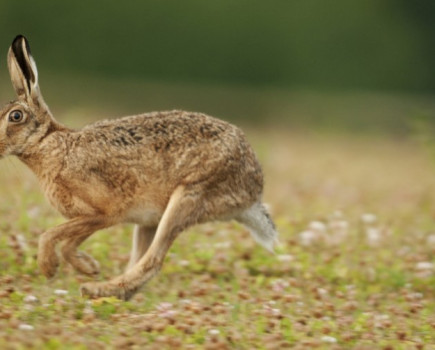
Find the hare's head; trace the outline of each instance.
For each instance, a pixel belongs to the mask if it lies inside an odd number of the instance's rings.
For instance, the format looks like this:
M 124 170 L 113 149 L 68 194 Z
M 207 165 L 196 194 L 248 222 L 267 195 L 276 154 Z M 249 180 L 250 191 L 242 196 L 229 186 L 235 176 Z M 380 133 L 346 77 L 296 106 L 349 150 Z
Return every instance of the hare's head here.
M 0 157 L 11 154 L 20 155 L 24 153 L 27 148 L 36 145 L 53 127 L 54 120 L 41 95 L 38 82 L 38 74 L 35 62 L 31 56 L 30 49 L 27 39 L 23 36 L 19 35 L 14 40 L 8 52 L 8 66 L 12 84 L 17 95 L 17 99 L 7 104 L 0 112 Z

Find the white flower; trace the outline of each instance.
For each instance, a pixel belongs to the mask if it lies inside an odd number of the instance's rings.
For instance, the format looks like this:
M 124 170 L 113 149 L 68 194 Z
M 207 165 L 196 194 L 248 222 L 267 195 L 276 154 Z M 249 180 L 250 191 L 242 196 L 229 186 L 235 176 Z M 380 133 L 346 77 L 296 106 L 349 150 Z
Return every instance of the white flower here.
M 25 250 L 29 249 L 28 248 L 27 242 L 25 237 L 21 234 L 17 234 L 16 236 L 16 240 L 18 245 L 20 249 Z
M 361 214 L 361 219 L 363 223 L 368 224 L 372 224 L 376 222 L 377 220 L 377 219 L 376 215 L 370 213 L 366 213 L 362 215 Z
M 326 226 L 323 222 L 317 221 L 313 221 L 309 224 L 308 228 L 311 230 L 316 231 L 320 233 L 324 233 L 326 230 Z
M 343 242 L 346 238 L 348 234 L 349 224 L 346 220 L 334 220 L 329 223 L 330 235 L 328 235 L 327 240 L 328 238 L 328 243 L 332 245 L 337 245 Z
M 216 248 L 227 249 L 231 247 L 232 245 L 233 244 L 229 241 L 225 241 L 227 242 L 219 242 L 214 244 L 215 249 Z
M 342 211 L 338 210 L 337 210 L 333 212 L 331 219 L 341 219 L 343 218 L 343 214 Z
M 28 303 L 32 303 L 38 301 L 38 298 L 35 296 L 31 295 L 27 295 L 23 300 L 24 300 L 24 302 Z
M 60 289 L 56 289 L 54 292 L 54 294 L 58 295 L 59 296 L 64 296 L 68 294 L 68 291 Z
M 319 240 L 319 235 L 318 233 L 311 230 L 307 230 L 302 232 L 299 234 L 299 237 L 301 245 L 305 246 L 309 246 Z
M 87 304 L 83 310 L 83 313 L 88 315 L 92 315 L 96 313 L 95 312 L 93 308 L 90 306 L 88 305 Z
M 27 215 L 30 217 L 28 218 L 34 219 L 41 215 L 40 214 L 41 212 L 40 207 L 36 206 L 33 207 L 27 210 Z
M 377 228 L 368 228 L 366 231 L 366 235 L 368 244 L 372 246 L 376 246 L 378 245 L 381 238 L 380 230 Z
M 272 308 L 271 310 L 272 314 L 277 316 L 281 314 L 281 313 L 280 309 L 276 308 Z
M 337 343 L 337 339 L 331 336 L 326 336 L 326 335 L 322 337 L 321 340 L 326 343 L 332 343 L 330 344 Z
M 331 221 L 329 225 L 332 230 L 337 231 L 343 231 L 347 232 L 349 225 L 349 223 L 345 220 L 334 220 L 336 221 Z
M 416 264 L 416 269 L 419 270 L 433 270 L 434 268 L 434 264 L 430 262 L 420 262 Z
M 18 328 L 21 330 L 27 331 L 31 331 L 35 329 L 34 328 L 32 325 L 26 324 L 20 324 Z
M 381 314 L 379 315 L 375 315 L 375 319 L 378 320 L 386 320 L 390 319 L 390 316 L 387 314 Z
M 284 262 L 290 262 L 294 260 L 294 257 L 292 255 L 288 254 L 281 254 L 283 255 L 278 255 L 277 258 L 279 261 Z
M 432 234 L 428 236 L 427 239 L 427 244 L 430 246 L 435 247 L 435 234 Z
M 220 334 L 220 331 L 217 329 L 211 329 L 207 332 L 211 335 L 214 335 L 215 336 Z
M 181 260 L 177 263 L 181 266 L 184 267 L 190 265 L 190 262 L 187 260 Z
M 425 296 L 421 293 L 417 292 L 413 293 L 410 296 L 411 298 L 415 300 L 417 299 L 421 299 Z
M 328 294 L 328 291 L 327 290 L 322 288 L 318 288 L 317 290 L 318 294 L 324 296 Z
M 344 220 L 334 220 L 336 221 L 332 221 L 331 224 L 334 228 L 339 229 L 346 229 L 350 226 L 349 225 L 348 221 Z
M 279 280 L 276 280 L 271 283 L 272 289 L 276 292 L 281 292 L 291 285 L 286 281 L 282 279 L 277 279 Z
M 175 310 L 167 310 L 165 311 L 160 313 L 159 316 L 163 318 L 174 318 L 177 314 L 178 312 Z
M 173 306 L 172 303 L 166 302 L 162 302 L 156 306 L 156 309 L 160 311 L 164 311 L 167 310 L 172 309 Z
M 390 319 L 390 316 L 386 314 L 382 314 L 380 315 L 375 315 L 374 318 L 374 324 L 376 328 L 382 328 L 384 326 L 384 322 Z
M 156 306 L 156 308 L 158 311 L 159 312 L 158 315 L 163 318 L 173 318 L 176 314 L 177 316 L 177 311 L 172 309 L 173 305 L 171 303 L 167 302 L 163 302 Z

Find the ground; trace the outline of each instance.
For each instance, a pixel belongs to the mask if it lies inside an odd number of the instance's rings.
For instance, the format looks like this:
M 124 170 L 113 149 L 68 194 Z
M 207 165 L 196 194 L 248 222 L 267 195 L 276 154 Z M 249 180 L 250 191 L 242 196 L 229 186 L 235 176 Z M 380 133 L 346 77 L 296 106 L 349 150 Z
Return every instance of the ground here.
M 256 245 L 245 228 L 235 223 L 212 223 L 191 228 L 180 236 L 172 247 L 160 274 L 129 302 L 108 298 L 91 301 L 79 297 L 79 284 L 89 279 L 79 275 L 63 264 L 55 280 L 47 282 L 39 273 L 35 260 L 38 236 L 46 229 L 64 221 L 44 200 L 33 174 L 12 158 L 0 161 L 0 349 L 237 349 L 435 349 L 435 180 L 433 162 L 423 148 L 409 139 L 389 137 L 322 134 L 271 129 L 260 131 L 251 128 L 246 131 L 263 164 L 266 179 L 265 196 L 280 233 L 280 243 L 274 256 Z M 120 274 L 127 263 L 132 226 L 119 226 L 97 233 L 81 247 L 101 262 L 101 274 L 97 279 L 105 279 Z

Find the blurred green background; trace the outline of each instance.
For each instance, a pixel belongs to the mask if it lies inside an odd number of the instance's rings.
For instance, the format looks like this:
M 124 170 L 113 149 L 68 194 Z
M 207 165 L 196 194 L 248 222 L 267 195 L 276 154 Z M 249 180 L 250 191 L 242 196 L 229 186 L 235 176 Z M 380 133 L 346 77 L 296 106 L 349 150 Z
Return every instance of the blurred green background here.
M 2 101 L 13 98 L 6 67 L 7 48 L 16 34 L 28 36 L 38 66 L 42 91 L 54 112 L 76 120 L 100 118 L 159 109 L 179 108 L 197 110 L 242 123 L 277 123 L 294 127 L 334 130 L 407 133 L 416 119 L 430 120 L 435 114 L 435 1 L 380 0 L 326 1 L 316 0 L 294 1 L 221 0 L 217 1 L 191 0 L 70 1 L 28 0 L 18 1 L 0 0 L 0 97 Z

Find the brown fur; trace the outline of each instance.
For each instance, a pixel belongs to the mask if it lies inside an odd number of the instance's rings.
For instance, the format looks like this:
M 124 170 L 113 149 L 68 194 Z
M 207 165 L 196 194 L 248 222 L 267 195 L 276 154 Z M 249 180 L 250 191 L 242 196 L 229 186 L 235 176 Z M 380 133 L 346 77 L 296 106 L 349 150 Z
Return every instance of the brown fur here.
M 79 272 L 91 275 L 98 273 L 98 263 L 87 254 L 77 251 L 77 247 L 95 231 L 120 223 L 130 222 L 136 224 L 131 259 L 126 273 L 108 282 L 89 283 L 82 286 L 82 294 L 94 297 L 113 295 L 127 300 L 160 269 L 164 257 L 176 236 L 189 226 L 211 220 L 237 219 L 251 228 L 269 232 L 252 234 L 270 250 L 276 237 L 272 222 L 260 202 L 263 186 L 263 177 L 259 163 L 240 129 L 228 123 L 203 114 L 180 111 L 157 112 L 97 122 L 80 130 L 73 130 L 57 123 L 40 95 L 36 68 L 25 37 L 19 36 L 14 41 L 8 54 L 8 62 L 12 81 L 19 99 L 6 105 L 0 113 L 0 156 L 15 155 L 34 172 L 51 204 L 70 221 L 44 232 L 39 241 L 38 263 L 43 274 L 50 278 L 55 275 L 59 260 L 55 247 L 62 243 L 61 254 Z M 10 112 L 20 110 L 24 118 L 21 122 L 9 121 Z

